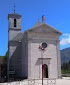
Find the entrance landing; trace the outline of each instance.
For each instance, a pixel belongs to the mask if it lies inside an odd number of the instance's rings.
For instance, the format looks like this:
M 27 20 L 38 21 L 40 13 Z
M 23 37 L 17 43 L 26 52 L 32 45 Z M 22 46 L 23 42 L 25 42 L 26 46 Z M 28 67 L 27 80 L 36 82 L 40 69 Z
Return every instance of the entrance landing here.
M 29 79 L 25 80 L 13 82 L 5 83 L 0 83 L 0 85 L 42 85 L 42 83 L 42 80 L 38 79 L 34 80 L 36 79 L 28 80 Z M 70 77 L 66 78 L 58 79 L 56 79 L 56 84 L 54 82 L 53 80 L 53 82 L 54 84 L 49 84 L 47 83 L 48 79 L 44 79 L 44 84 L 43 85 L 64 85 L 70 85 Z M 50 81 L 49 80 L 49 82 L 50 82 Z

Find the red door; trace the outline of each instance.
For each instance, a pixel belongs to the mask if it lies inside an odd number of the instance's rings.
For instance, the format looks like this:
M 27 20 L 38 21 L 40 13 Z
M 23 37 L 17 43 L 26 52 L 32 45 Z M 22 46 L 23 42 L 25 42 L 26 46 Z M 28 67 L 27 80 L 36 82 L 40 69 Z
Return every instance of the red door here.
M 43 74 L 43 78 L 48 78 L 48 66 L 46 64 L 42 65 L 43 72 L 42 70 Z

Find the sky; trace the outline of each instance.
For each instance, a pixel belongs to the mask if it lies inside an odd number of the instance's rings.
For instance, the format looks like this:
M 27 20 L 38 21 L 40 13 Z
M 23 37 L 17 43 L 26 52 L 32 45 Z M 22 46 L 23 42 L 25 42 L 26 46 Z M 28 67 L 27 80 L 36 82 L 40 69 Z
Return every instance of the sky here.
M 15 9 L 18 14 L 22 15 L 21 24 L 21 31 L 23 32 L 28 29 L 32 27 L 38 20 L 39 19 L 42 23 L 42 15 L 44 14 L 45 19 L 45 23 L 46 23 L 51 26 L 63 33 L 60 37 L 60 50 L 70 47 L 70 0 L 0 0 L 0 56 L 4 56 L 8 49 L 8 14 L 13 13 L 14 11 L 14 2 L 16 6 L 16 8 Z

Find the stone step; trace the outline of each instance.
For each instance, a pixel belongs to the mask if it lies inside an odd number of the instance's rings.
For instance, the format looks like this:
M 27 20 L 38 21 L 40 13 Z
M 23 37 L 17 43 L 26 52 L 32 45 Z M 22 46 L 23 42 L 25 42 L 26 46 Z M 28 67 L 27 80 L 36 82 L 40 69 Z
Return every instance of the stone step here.
M 38 80 L 40 79 L 36 80 L 25 80 L 12 82 L 4 83 L 0 83 L 0 85 L 42 85 L 42 80 Z M 69 78 L 65 79 L 67 78 L 53 80 L 51 79 L 47 80 L 43 80 L 43 85 L 70 85 L 70 76 Z

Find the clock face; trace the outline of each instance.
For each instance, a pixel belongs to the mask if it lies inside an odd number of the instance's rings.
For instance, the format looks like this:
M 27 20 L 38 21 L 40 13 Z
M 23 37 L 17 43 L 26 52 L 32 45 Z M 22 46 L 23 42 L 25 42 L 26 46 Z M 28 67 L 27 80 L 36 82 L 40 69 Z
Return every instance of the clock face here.
M 46 43 L 42 43 L 42 47 L 45 48 L 47 48 L 47 44 Z

